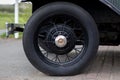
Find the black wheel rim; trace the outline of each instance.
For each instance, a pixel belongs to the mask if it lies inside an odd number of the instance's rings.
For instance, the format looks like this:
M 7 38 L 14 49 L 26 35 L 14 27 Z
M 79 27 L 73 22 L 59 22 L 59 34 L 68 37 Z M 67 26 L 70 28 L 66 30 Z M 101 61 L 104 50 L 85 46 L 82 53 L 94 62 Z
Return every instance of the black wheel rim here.
M 70 64 L 76 62 L 78 62 L 84 55 L 86 51 L 88 44 L 88 35 L 86 30 L 82 24 L 77 19 L 70 15 L 64 14 L 56 15 L 46 18 L 39 26 L 39 27 L 36 38 L 35 40 L 37 40 L 34 42 L 38 42 L 36 44 L 39 49 L 40 53 L 38 53 L 38 54 L 43 61 L 49 64 L 49 63 L 55 65 L 63 65 Z M 62 48 L 64 48 L 66 47 L 59 48 L 57 49 L 56 47 L 52 47 L 52 45 L 49 44 L 54 44 L 53 46 L 57 46 L 55 45 L 55 41 L 54 38 L 51 37 L 55 37 L 59 36 L 59 34 L 57 34 L 58 33 L 61 32 L 63 36 L 64 33 L 64 36 L 69 34 L 70 37 L 75 37 L 73 38 L 66 39 L 69 41 L 70 40 L 68 39 L 73 40 L 73 44 L 72 42 L 70 43 L 67 42 L 67 48 L 69 48 L 69 47 L 71 48 L 65 51 L 64 49 L 62 51 Z M 61 52 L 58 50 L 59 49 L 61 49 Z M 60 30 L 57 29 L 60 28 Z M 55 33 L 55 34 L 53 34 L 51 33 Z M 56 34 L 56 36 L 54 35 Z M 53 39 L 50 39 L 51 38 Z M 70 45 L 71 44 L 73 45 Z M 53 50 L 54 49 L 56 50 Z

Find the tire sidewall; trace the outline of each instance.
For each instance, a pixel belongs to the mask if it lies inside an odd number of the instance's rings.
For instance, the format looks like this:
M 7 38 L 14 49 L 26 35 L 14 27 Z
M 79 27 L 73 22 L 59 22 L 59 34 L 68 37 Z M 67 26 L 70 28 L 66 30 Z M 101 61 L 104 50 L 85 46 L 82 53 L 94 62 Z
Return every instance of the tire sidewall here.
M 36 11 L 34 12 L 32 16 L 29 20 L 26 25 L 26 27 L 24 31 L 23 42 L 24 49 L 27 57 L 32 64 L 38 69 L 43 72 L 47 74 L 54 75 L 70 75 L 79 73 L 85 66 L 96 53 L 97 52 L 99 39 L 97 27 L 93 19 L 85 10 L 80 7 L 70 3 L 62 2 L 57 2 L 55 3 L 51 3 L 44 6 L 40 8 Z M 45 18 L 58 13 L 65 13 L 70 14 L 77 18 L 82 24 L 85 28 L 88 34 L 88 47 L 84 56 L 76 63 L 70 66 L 65 67 L 61 66 L 58 67 L 49 65 L 42 60 L 37 54 L 39 51 L 35 49 L 34 41 L 34 37 L 39 26 L 38 26 Z

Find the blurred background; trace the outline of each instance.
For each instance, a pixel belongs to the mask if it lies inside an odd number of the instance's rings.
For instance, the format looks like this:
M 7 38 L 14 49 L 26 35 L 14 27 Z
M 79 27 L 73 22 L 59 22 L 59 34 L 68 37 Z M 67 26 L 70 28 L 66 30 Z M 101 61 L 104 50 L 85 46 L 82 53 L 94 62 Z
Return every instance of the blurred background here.
M 14 16 L 15 18 L 15 13 L 14 15 L 15 9 L 15 0 L 1 0 L 0 3 L 0 37 L 5 37 L 6 22 L 10 23 L 14 23 L 15 22 L 14 18 L 15 20 Z M 18 20 L 19 24 L 25 24 L 31 15 L 32 11 L 31 8 L 32 10 L 32 5 L 29 1 L 29 3 L 24 3 L 19 1 L 19 19 Z

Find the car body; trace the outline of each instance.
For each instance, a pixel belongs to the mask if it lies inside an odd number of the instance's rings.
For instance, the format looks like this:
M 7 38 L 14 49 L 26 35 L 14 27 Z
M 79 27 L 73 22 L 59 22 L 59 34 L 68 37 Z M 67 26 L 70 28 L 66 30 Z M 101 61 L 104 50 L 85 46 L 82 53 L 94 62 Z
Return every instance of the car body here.
M 95 55 L 97 53 L 98 45 L 119 45 L 120 43 L 120 0 L 68 0 L 61 0 L 63 1 L 55 0 L 21 0 L 24 2 L 31 1 L 33 6 L 32 10 L 33 14 L 31 18 L 29 20 L 25 28 L 23 40 L 23 44 L 25 52 L 28 58 L 33 65 L 39 70 L 45 73 L 45 74 L 54 75 L 74 75 L 80 73 L 79 71 L 82 71 L 83 69 Z M 69 60 L 69 55 L 68 57 L 69 52 L 74 50 L 79 53 L 78 57 L 77 57 L 70 61 Z M 61 62 L 58 56 L 61 56 L 66 55 L 68 59 L 68 61 Z M 48 52 L 50 56 L 53 52 L 57 57 L 50 60 L 48 56 Z M 42 50 L 38 49 L 39 47 L 43 48 L 46 51 L 47 57 L 42 53 Z M 77 46 L 82 46 L 83 48 L 79 50 L 74 47 Z
M 79 2 L 92 2 L 92 4 L 96 3 L 97 2 L 102 2 L 103 3 L 110 8 L 120 15 L 120 1 L 118 0 L 95 0 L 91 1 L 87 0 L 81 1 L 77 0 L 73 3 L 78 2 L 77 4 L 79 4 Z M 33 5 L 37 3 L 38 1 L 39 3 L 37 4 L 41 4 L 43 1 L 39 0 L 33 1 L 35 0 L 22 0 L 22 2 L 25 2 L 30 1 L 34 4 Z M 48 1 L 48 2 L 53 2 L 58 0 L 52 0 Z M 72 2 L 74 1 L 69 0 L 68 2 Z M 46 3 L 47 1 L 44 1 L 44 3 Z M 68 0 L 64 0 L 62 1 L 66 1 Z
M 110 25 L 119 26 L 120 20 L 120 1 L 118 0 L 92 0 L 94 1 L 86 0 L 82 1 L 76 0 L 72 1 L 74 0 L 64 0 L 62 1 L 70 2 L 74 3 L 80 6 L 89 12 L 95 20 L 98 25 L 99 30 L 101 35 L 101 45 L 119 45 L 119 37 L 117 36 L 120 36 L 120 34 L 116 32 L 119 32 L 118 29 L 119 31 L 119 27 L 118 26 L 115 31 L 115 27 L 113 30 L 113 26 Z M 31 1 L 33 6 L 33 11 L 32 9 L 33 13 L 35 11 L 42 6 L 48 3 L 55 2 L 57 2 L 57 0 L 51 0 L 47 1 L 43 0 L 21 0 L 24 2 Z M 106 28 L 110 27 L 108 28 L 111 29 L 110 31 Z M 116 40 L 115 37 L 118 37 Z M 107 31 L 107 35 L 106 33 Z M 108 36 L 108 40 L 107 38 Z M 104 27 L 105 26 L 107 27 Z M 111 31 L 112 30 L 114 31 Z M 115 40 L 112 40 L 113 39 Z

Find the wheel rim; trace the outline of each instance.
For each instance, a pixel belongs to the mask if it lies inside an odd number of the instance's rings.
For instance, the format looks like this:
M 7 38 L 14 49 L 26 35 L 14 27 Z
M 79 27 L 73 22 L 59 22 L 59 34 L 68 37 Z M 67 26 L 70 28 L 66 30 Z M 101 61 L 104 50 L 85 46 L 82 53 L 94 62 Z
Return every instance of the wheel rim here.
M 43 21 L 39 26 L 41 26 L 38 32 L 38 36 L 36 40 L 37 40 L 37 44 L 41 53 L 37 55 L 44 57 L 43 60 L 44 61 L 48 63 L 52 63 L 56 65 L 63 65 L 71 63 L 76 61 L 76 62 L 80 60 L 80 58 L 84 55 L 88 45 L 88 37 L 87 32 L 84 27 L 80 24 L 78 20 L 73 17 L 69 15 L 63 14 L 65 15 L 56 15 L 48 18 Z

